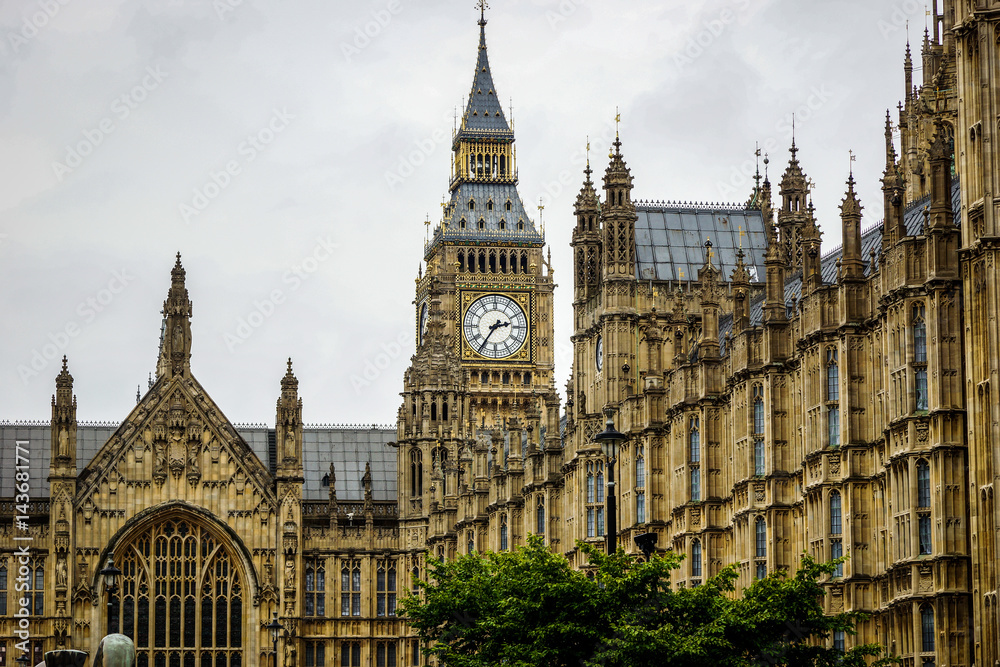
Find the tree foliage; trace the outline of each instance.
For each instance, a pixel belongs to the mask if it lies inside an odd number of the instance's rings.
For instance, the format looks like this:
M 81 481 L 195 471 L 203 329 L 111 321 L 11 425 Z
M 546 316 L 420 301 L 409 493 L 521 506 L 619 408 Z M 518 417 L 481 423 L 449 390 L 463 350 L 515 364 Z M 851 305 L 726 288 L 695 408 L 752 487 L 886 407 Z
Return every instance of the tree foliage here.
M 593 578 L 571 568 L 567 559 L 550 551 L 539 537 L 531 536 L 527 545 L 509 552 L 466 555 L 449 562 L 430 560 L 427 581 L 418 582 L 422 595 L 403 598 L 401 610 L 443 667 L 534 666 L 640 667 L 669 664 L 673 667 L 841 666 L 862 667 L 872 657 L 876 667 L 892 663 L 877 645 L 858 646 L 846 652 L 826 647 L 828 638 L 838 629 L 850 635 L 863 615 L 855 612 L 824 616 L 822 577 L 832 574 L 838 561 L 818 563 L 805 555 L 795 576 L 779 572 L 753 583 L 738 596 L 735 591 L 736 571 L 732 566 L 698 587 L 672 590 L 669 574 L 680 565 L 680 558 L 672 553 L 643 562 L 621 551 L 610 556 L 582 542 L 577 545 L 589 558 Z

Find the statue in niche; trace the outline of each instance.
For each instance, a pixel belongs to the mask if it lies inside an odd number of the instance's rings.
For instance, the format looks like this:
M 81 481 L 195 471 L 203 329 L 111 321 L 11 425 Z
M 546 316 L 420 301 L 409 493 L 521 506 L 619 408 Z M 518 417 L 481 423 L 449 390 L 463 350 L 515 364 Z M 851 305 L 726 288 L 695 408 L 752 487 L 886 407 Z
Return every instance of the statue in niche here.
M 56 587 L 64 588 L 67 586 L 68 578 L 66 562 L 66 557 L 64 554 L 60 554 L 57 559 L 56 566 Z
M 284 583 L 286 589 L 293 589 L 295 585 L 295 564 L 293 558 L 288 558 L 285 562 L 285 568 Z
M 62 457 L 69 457 L 69 442 L 68 427 L 62 426 L 60 429 L 58 436 L 58 443 L 57 456 Z

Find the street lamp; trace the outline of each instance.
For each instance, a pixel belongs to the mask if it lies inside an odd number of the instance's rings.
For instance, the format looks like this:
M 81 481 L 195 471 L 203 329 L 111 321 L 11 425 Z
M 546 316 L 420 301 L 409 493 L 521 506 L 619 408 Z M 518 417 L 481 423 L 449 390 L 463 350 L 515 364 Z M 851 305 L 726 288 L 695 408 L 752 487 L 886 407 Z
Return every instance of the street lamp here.
M 15 661 L 19 667 L 28 667 L 32 661 L 28 658 L 26 653 L 22 653 L 19 657 L 15 659 Z
M 627 439 L 625 435 L 615 429 L 613 421 L 614 408 L 608 404 L 603 410 L 606 420 L 605 430 L 597 434 L 595 438 L 608 460 L 607 506 L 608 518 L 607 545 L 607 554 L 614 554 L 617 549 L 616 541 L 617 533 L 615 483 L 614 478 L 614 465 L 617 459 L 620 445 Z
M 273 618 L 271 622 L 264 627 L 269 630 L 272 638 L 274 658 L 274 667 L 277 667 L 277 643 L 280 632 L 284 629 L 282 624 L 277 619 L 277 612 L 274 612 Z
M 117 623 L 114 617 L 114 598 L 118 591 L 118 579 L 122 573 L 114 564 L 111 556 L 109 556 L 105 566 L 99 573 L 104 583 L 106 592 L 108 596 L 108 625 L 109 633 L 112 631 L 118 632 Z

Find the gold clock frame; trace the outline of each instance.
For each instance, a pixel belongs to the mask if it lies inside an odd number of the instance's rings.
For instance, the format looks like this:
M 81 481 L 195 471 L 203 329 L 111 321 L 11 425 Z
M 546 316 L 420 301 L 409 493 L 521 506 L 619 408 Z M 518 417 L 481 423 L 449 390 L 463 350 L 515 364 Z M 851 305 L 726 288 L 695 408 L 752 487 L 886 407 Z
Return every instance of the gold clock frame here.
M 536 304 L 531 292 L 499 289 L 488 289 L 486 290 L 461 290 L 457 305 L 456 320 L 458 324 L 456 341 L 459 358 L 464 362 L 473 362 L 479 365 L 487 364 L 492 365 L 531 364 L 534 358 L 535 338 L 535 310 Z M 528 334 L 524 343 L 518 351 L 508 357 L 497 359 L 479 354 L 469 345 L 464 332 L 464 321 L 468 310 L 475 301 L 483 296 L 500 295 L 515 301 L 526 315 Z

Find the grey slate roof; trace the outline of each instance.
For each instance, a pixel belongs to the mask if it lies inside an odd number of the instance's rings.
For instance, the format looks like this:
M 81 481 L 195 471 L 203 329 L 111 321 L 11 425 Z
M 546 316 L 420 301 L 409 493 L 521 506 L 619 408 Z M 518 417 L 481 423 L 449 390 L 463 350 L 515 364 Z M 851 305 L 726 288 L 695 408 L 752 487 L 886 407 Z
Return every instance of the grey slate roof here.
M 509 133 L 510 129 L 505 117 L 494 85 L 488 60 L 485 36 L 485 21 L 480 21 L 481 30 L 476 70 L 463 121 L 462 128 L 458 135 L 487 135 L 497 132 Z
M 728 280 L 736 266 L 736 251 L 742 245 L 752 281 L 764 280 L 764 260 L 766 248 L 766 234 L 760 210 L 749 210 L 737 205 L 693 205 L 674 203 L 640 203 L 636 207 L 636 277 L 641 280 L 696 280 L 698 271 L 705 263 L 705 240 L 711 239 L 714 253 L 713 264 L 722 271 L 722 280 Z M 740 228 L 744 233 L 741 241 Z
M 461 183 L 453 192 L 451 200 L 445 208 L 443 224 L 435 232 L 431 245 L 441 238 L 460 241 L 506 241 L 522 243 L 544 243 L 544 237 L 535 227 L 524 208 L 515 184 L 490 182 L 482 183 Z M 518 229 L 518 222 L 523 222 L 523 230 Z M 484 228 L 478 227 L 481 220 Z M 475 209 L 469 208 L 471 201 Z M 512 209 L 507 210 L 508 201 Z M 466 224 L 462 228 L 463 218 Z
M 305 426 L 303 433 L 304 500 L 319 500 L 328 498 L 328 489 L 320 481 L 328 473 L 331 460 L 336 466 L 338 500 L 361 500 L 364 496 L 361 484 L 366 462 L 371 462 L 373 500 L 378 501 L 395 501 L 397 493 L 397 469 L 396 450 L 385 443 L 395 440 L 396 429 L 387 427 L 323 427 Z M 6 472 L 0 477 L 0 499 L 14 496 L 15 441 L 28 441 L 32 500 L 47 498 L 49 493 L 47 477 L 49 472 L 51 431 L 50 424 L 43 422 L 2 422 L 0 426 L 0 469 Z M 77 431 L 77 468 L 79 473 L 114 433 L 119 425 L 112 423 L 79 423 Z M 268 427 L 236 425 L 236 429 L 262 462 L 268 462 Z

